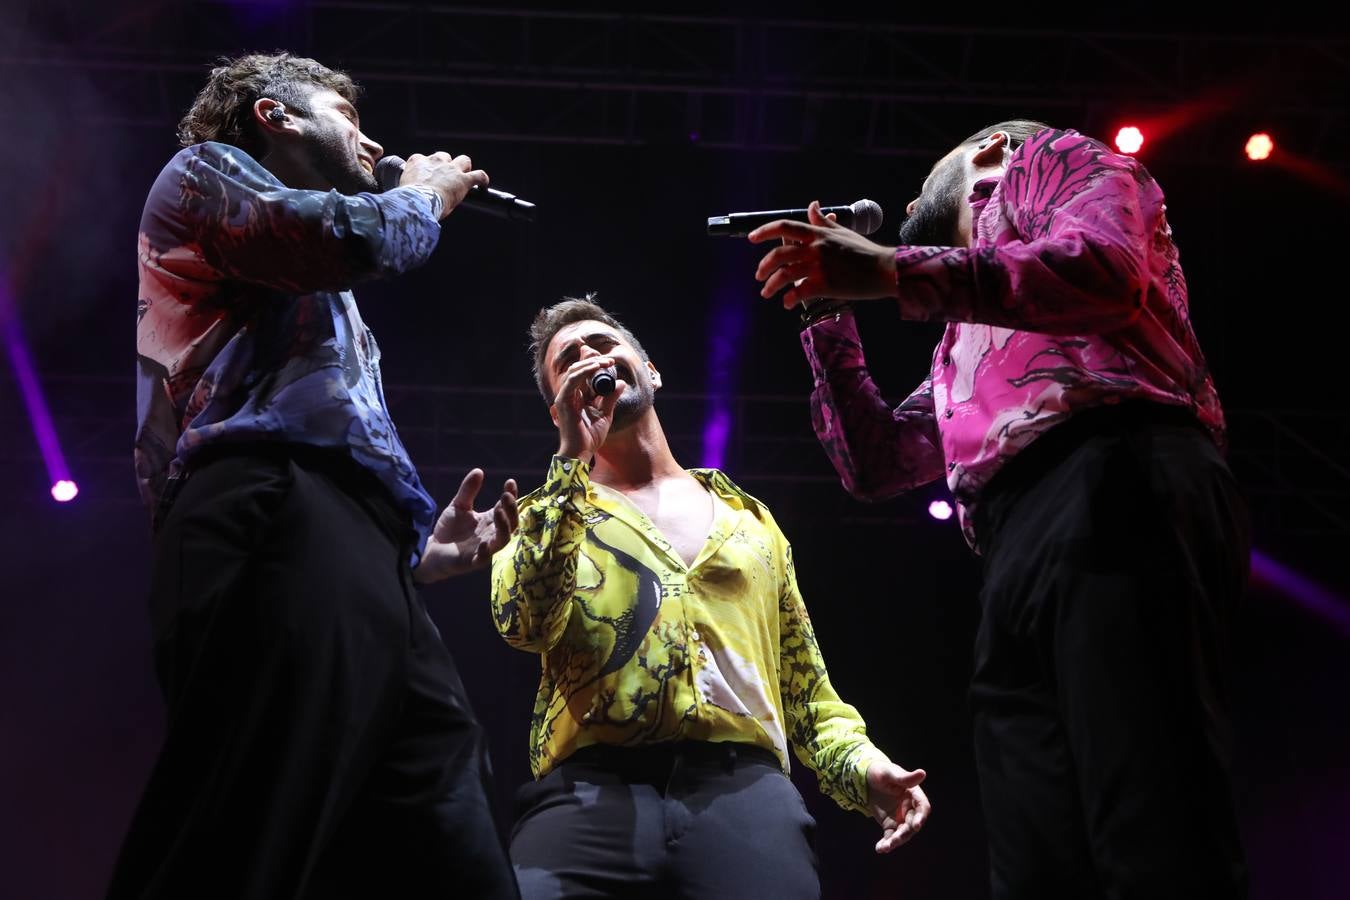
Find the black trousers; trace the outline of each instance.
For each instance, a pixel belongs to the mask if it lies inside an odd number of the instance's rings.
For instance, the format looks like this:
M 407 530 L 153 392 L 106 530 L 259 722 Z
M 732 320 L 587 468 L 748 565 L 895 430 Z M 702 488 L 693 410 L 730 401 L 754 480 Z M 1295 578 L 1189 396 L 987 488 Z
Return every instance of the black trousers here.
M 166 738 L 117 863 L 110 898 L 517 897 L 516 886 L 489 811 L 485 746 L 455 667 L 410 578 L 411 534 L 378 482 L 349 461 L 310 449 L 273 447 L 220 456 L 194 470 L 156 535 L 150 599 L 156 666 L 167 704 Z
M 1230 472 L 1213 444 L 1188 415 L 1146 403 L 1085 412 L 1043 436 L 992 482 L 978 514 L 986 567 L 972 687 L 976 755 L 990 846 L 994 898 L 1226 898 L 1246 896 L 1246 871 L 1231 797 L 1225 688 L 1230 626 L 1245 586 L 1249 545 L 1246 514 Z
M 524 900 L 560 900 L 564 898 L 630 898 L 634 900 L 742 900 L 760 898 L 815 900 L 820 894 L 813 843 L 815 823 L 772 753 L 749 745 L 725 743 L 679 743 L 630 748 L 598 746 L 583 748 L 538 781 L 525 784 L 518 793 L 518 813 L 511 840 L 511 854 Z

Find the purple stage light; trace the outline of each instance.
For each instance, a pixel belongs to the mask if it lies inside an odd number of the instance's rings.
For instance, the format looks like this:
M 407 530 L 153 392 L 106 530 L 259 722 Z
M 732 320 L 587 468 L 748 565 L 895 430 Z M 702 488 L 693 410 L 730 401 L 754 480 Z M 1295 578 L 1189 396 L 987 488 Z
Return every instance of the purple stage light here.
M 722 468 L 725 463 L 725 451 L 731 427 L 731 416 L 729 410 L 720 405 L 710 410 L 703 431 L 703 451 L 700 465 L 705 468 Z
M 1350 601 L 1257 550 L 1251 552 L 1251 572 L 1253 580 L 1274 588 L 1308 612 L 1336 627 L 1345 637 L 1350 637 Z
M 732 429 L 733 417 L 732 413 L 738 379 L 740 358 L 744 355 L 744 342 L 749 323 L 749 303 L 739 282 L 730 282 L 715 296 L 711 319 L 709 365 L 707 375 L 708 407 L 703 431 L 702 466 L 706 468 L 722 468 L 726 462 L 726 451 Z
M 74 481 L 68 480 L 62 480 L 55 483 L 51 489 L 51 495 L 58 502 L 64 503 L 73 500 L 78 494 L 78 488 Z
M 8 279 L 4 273 L 0 273 L 0 332 L 31 423 L 32 429 L 52 485 L 52 496 L 60 502 L 68 502 L 78 492 L 65 461 L 48 408 L 39 386 L 32 360 L 22 336 L 16 308 L 11 295 Z

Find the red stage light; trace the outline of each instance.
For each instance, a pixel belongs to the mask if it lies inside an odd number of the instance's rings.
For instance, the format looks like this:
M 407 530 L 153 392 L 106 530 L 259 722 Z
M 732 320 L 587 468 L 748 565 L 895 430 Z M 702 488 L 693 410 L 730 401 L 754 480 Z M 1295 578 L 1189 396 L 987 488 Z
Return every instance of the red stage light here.
M 1141 130 L 1134 126 L 1126 126 L 1119 130 L 1115 138 L 1115 146 L 1122 154 L 1136 154 L 1142 147 L 1144 142 L 1144 136 Z
M 1274 141 L 1269 134 L 1263 132 L 1254 134 L 1249 139 L 1245 148 L 1245 152 L 1248 158 L 1253 161 L 1263 161 L 1270 157 L 1275 147 Z

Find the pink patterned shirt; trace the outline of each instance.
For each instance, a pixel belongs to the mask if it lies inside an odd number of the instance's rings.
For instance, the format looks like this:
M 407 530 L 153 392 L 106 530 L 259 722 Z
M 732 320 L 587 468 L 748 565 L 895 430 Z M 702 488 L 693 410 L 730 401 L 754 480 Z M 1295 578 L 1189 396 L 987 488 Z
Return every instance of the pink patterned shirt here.
M 974 235 L 971 248 L 904 246 L 896 254 L 899 308 L 903 319 L 949 323 L 933 355 L 930 378 L 892 410 L 869 375 L 853 317 L 848 311 L 812 325 L 801 336 L 813 372 L 812 417 L 815 430 L 849 492 L 862 499 L 884 499 L 945 476 L 957 503 L 964 535 L 976 547 L 972 513 L 983 489 L 1004 464 L 1047 430 L 1086 409 L 1137 398 L 1190 409 L 1223 448 L 1225 419 L 1189 318 L 1186 285 L 1166 218 L 1163 192 L 1141 164 L 1075 132 L 1046 129 L 1015 151 L 1003 176 L 981 181 L 970 198 Z

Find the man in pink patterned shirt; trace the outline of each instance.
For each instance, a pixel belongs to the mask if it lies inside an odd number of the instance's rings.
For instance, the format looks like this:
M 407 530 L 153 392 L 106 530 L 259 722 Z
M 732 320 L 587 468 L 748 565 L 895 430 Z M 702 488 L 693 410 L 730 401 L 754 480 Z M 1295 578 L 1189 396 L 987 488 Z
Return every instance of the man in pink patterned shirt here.
M 971 695 L 995 897 L 1225 897 L 1245 895 L 1246 875 L 1228 782 L 1224 679 L 1230 618 L 1245 583 L 1248 541 L 1245 509 L 1223 458 L 1224 416 L 1189 319 L 1186 288 L 1160 188 L 1140 163 L 1077 133 L 1016 119 L 973 134 L 935 165 L 900 232 L 900 248 L 884 248 L 821 216 L 814 203 L 810 223 L 779 221 L 751 233 L 753 243 L 784 238 L 758 265 L 764 295 L 804 309 L 802 342 L 814 375 L 812 424 L 848 490 L 860 499 L 883 499 L 945 477 L 956 500 L 965 537 L 984 559 L 985 581 Z M 850 306 L 873 298 L 895 298 L 904 319 L 948 323 L 924 384 L 892 410 L 870 377 Z

